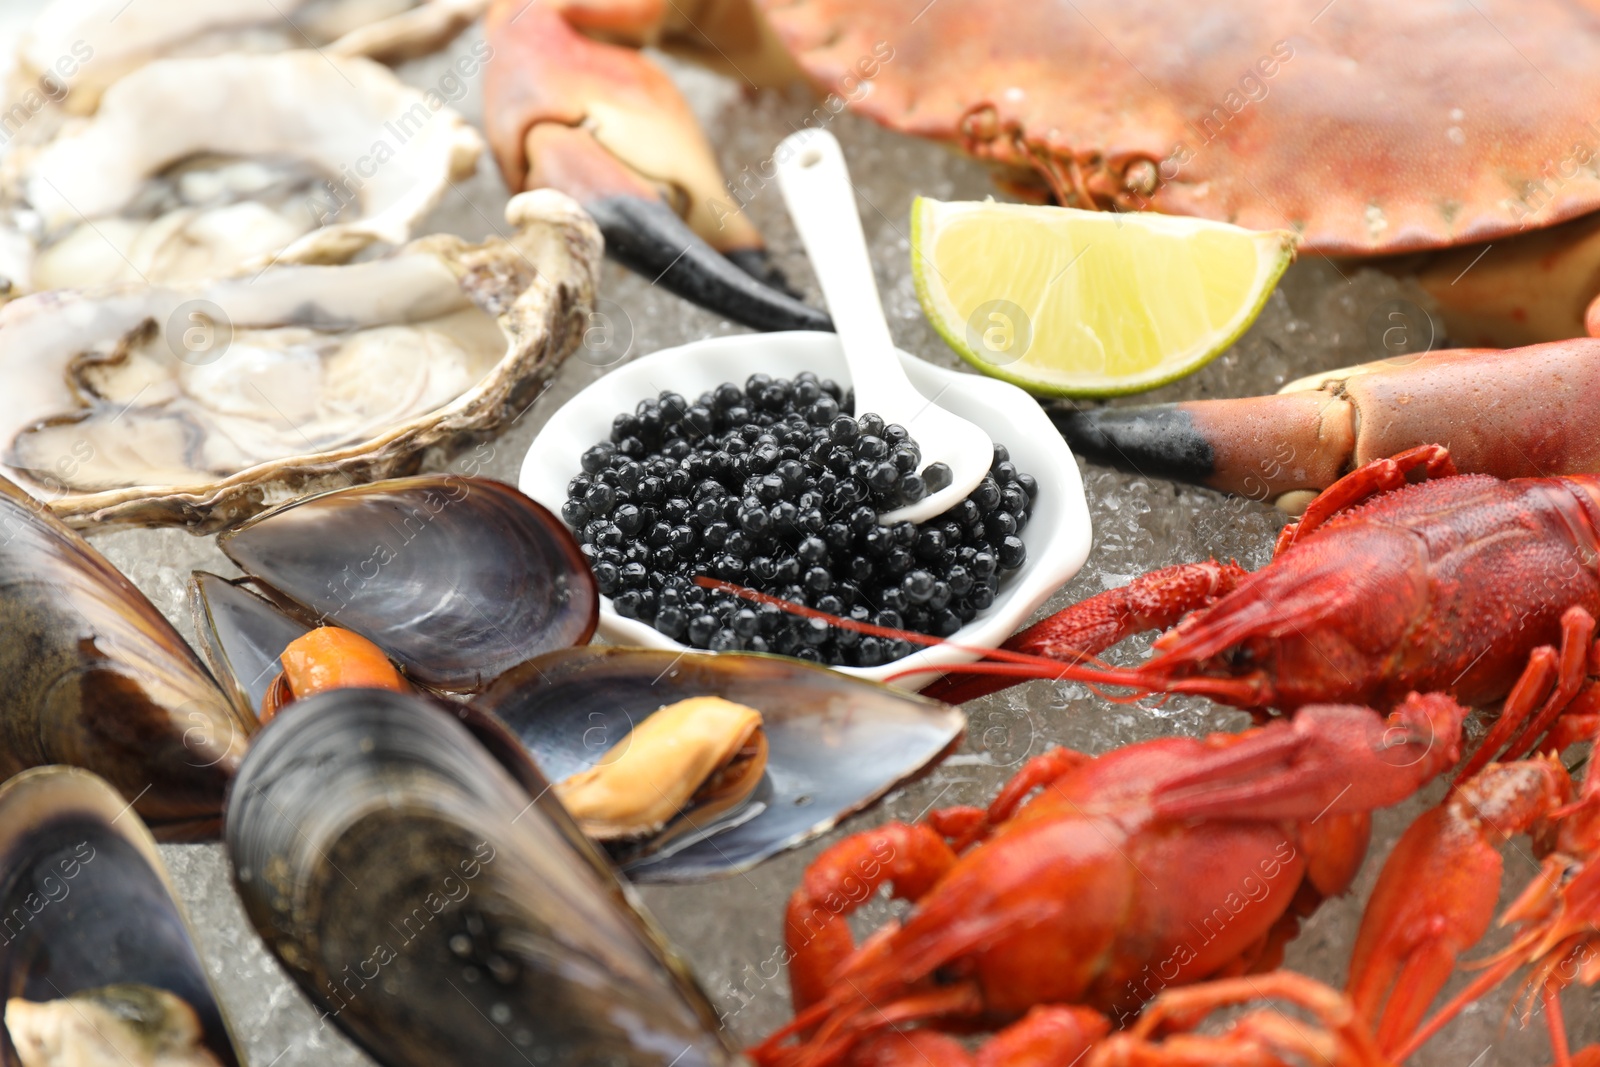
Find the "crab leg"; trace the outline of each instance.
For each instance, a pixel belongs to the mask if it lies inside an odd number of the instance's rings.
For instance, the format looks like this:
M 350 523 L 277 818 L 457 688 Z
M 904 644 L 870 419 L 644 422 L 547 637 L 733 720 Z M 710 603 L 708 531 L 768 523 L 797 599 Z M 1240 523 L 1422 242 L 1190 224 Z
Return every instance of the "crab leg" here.
M 1425 444 L 1446 444 L 1461 471 L 1514 478 L 1600 471 L 1600 438 L 1589 430 L 1600 421 L 1600 339 L 1581 338 L 1513 350 L 1457 349 L 1361 365 L 1298 380 L 1276 395 L 1152 406 L 1056 411 L 1052 417 L 1073 448 L 1092 461 L 1148 475 L 1160 475 L 1268 501 L 1288 493 L 1326 488 L 1347 472 L 1373 460 Z
M 495 54 L 485 72 L 485 124 L 503 176 L 512 192 L 548 185 L 574 196 L 597 221 L 610 254 L 624 265 L 685 298 L 758 329 L 831 329 L 827 316 L 776 287 L 759 233 L 727 195 L 708 141 L 670 78 L 633 47 L 596 41 L 586 34 L 597 33 L 639 44 L 659 39 L 677 5 L 639 0 L 496 0 L 487 17 L 487 35 Z

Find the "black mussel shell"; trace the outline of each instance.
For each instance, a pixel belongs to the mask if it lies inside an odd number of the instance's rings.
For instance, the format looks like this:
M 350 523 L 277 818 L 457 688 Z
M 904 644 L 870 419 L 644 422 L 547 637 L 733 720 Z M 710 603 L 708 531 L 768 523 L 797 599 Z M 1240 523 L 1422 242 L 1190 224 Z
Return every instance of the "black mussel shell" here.
M 205 571 L 194 571 L 190 583 L 190 605 L 201 647 L 216 679 L 232 694 L 237 705 L 252 716 L 259 717 L 264 694 L 282 669 L 280 657 L 285 648 L 311 628 L 285 613 L 263 596 L 251 590 L 252 579 L 229 580 Z
M 385 650 L 414 680 L 444 691 L 473 692 L 506 669 L 544 651 L 588 642 L 598 618 L 598 595 L 590 569 L 561 520 L 513 488 L 492 480 L 456 475 L 431 475 L 391 480 L 320 494 L 276 508 L 219 537 L 219 546 L 239 567 L 300 607 L 301 620 L 309 625 L 334 624 L 358 632 Z
M 231 795 L 224 834 L 245 910 L 265 942 L 326 1016 L 388 1067 L 453 1063 L 523 1067 L 529 1063 L 731 1067 L 738 1059 L 719 1034 L 715 1014 L 700 992 L 528 766 L 521 781 L 503 768 L 454 712 L 426 697 L 347 688 L 296 701 L 258 733 Z
M 256 723 L 240 713 L 214 682 L 195 653 L 144 595 L 94 548 L 50 514 L 43 504 L 0 478 L 0 751 L 0 779 L 36 765 L 67 764 L 94 770 L 124 794 L 159 836 L 176 838 L 215 833 L 226 790 Z
M 766 780 L 742 807 L 691 834 L 680 835 L 659 851 L 631 844 L 613 851 L 629 879 L 639 882 L 691 882 L 748 870 L 763 860 L 821 834 L 940 757 L 962 735 L 966 716 L 955 708 L 798 660 L 759 654 L 690 654 L 622 648 L 591 647 L 557 650 L 510 670 L 472 702 L 498 718 L 519 738 L 549 780 L 560 780 L 594 764 L 638 723 L 659 708 L 690 697 L 714 695 L 760 710 L 769 745 Z
M 223 1010 L 209 984 L 186 919 L 149 833 L 121 796 L 99 777 L 75 768 L 45 767 L 28 771 L 0 786 L 0 971 L 5 997 L 44 1002 L 113 984 L 136 983 L 170 991 L 185 1000 L 199 1018 L 202 1044 L 224 1065 L 235 1067 L 243 1062 L 231 1040 Z M 19 1063 L 9 1033 L 0 1026 L 0 1050 L 5 1064 Z

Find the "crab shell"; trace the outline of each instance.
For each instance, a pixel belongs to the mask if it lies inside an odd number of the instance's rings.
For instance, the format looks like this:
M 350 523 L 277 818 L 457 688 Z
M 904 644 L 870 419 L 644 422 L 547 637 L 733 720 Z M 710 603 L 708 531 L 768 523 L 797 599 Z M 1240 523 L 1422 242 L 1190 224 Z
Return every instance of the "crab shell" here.
M 783 85 L 802 74 L 824 97 L 807 122 L 822 125 L 847 108 L 900 132 L 938 140 L 994 165 L 1001 184 L 1025 197 L 1085 208 L 1155 210 L 1298 233 L 1305 253 L 1363 257 L 1459 248 L 1468 263 L 1425 265 L 1424 285 L 1448 304 L 1448 284 L 1474 265 L 1483 241 L 1497 243 L 1489 264 L 1473 268 L 1495 290 L 1517 275 L 1498 242 L 1584 216 L 1600 206 L 1600 122 L 1589 110 L 1600 84 L 1600 13 L 1582 0 L 1381 3 L 1377 0 L 1241 0 L 1200 10 L 1168 0 L 1041 0 L 1005 4 L 979 0 L 687 0 L 657 7 L 604 0 L 533 5 L 495 0 L 485 26 L 497 58 L 485 68 L 485 130 L 511 189 L 548 185 L 574 195 L 599 221 L 611 256 L 679 295 L 758 329 L 829 328 L 829 323 L 772 284 L 759 235 L 740 210 L 774 165 L 769 159 L 726 182 L 690 108 L 664 73 L 633 48 L 650 43 L 734 72 L 750 85 Z M 1574 312 L 1569 294 L 1501 297 L 1445 322 L 1475 342 L 1534 318 L 1544 325 L 1517 343 L 1573 336 L 1594 293 L 1586 288 Z M 1596 256 L 1558 265 L 1579 274 Z
M 1235 1 L 1220 12 L 1194 10 L 1165 0 L 1083 0 L 996 5 L 986 0 L 797 0 L 761 0 L 775 30 L 820 90 L 838 93 L 861 114 L 904 132 L 951 142 L 1073 205 L 1144 208 L 1227 221 L 1255 229 L 1291 228 L 1309 252 L 1337 255 L 1387 253 L 1482 241 L 1573 217 L 1600 207 L 1600 182 L 1589 157 L 1600 140 L 1591 103 L 1600 95 L 1600 16 L 1574 0 L 1498 0 L 1465 6 L 1443 0 Z M 876 72 L 863 93 L 863 60 Z

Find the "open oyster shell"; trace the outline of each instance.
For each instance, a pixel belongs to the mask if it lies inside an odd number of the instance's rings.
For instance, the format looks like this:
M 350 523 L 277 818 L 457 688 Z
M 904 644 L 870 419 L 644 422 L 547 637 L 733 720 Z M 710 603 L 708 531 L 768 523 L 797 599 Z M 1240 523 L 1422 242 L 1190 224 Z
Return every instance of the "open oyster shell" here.
M 4 197 L 9 217 L 0 270 L 17 290 L 39 290 L 139 282 L 161 285 L 218 277 L 242 266 L 280 262 L 343 262 L 375 241 L 398 245 L 410 236 L 411 227 L 438 203 L 449 184 L 472 174 L 483 149 L 480 136 L 435 93 L 426 95 L 401 83 L 388 69 L 370 60 L 305 51 L 160 60 L 136 69 L 106 91 L 93 117 L 69 120 L 49 142 L 15 149 L 4 159 Z
M 413 471 L 427 451 L 450 449 L 513 418 L 579 341 L 596 282 L 602 242 L 592 221 L 569 199 L 549 190 L 518 195 L 506 208 L 515 236 L 475 245 L 446 234 L 417 240 L 389 257 L 341 266 L 281 265 L 240 277 L 189 287 L 125 287 L 98 294 L 44 293 L 17 300 L 0 311 L 0 467 L 74 525 L 183 523 L 200 532 L 228 526 L 288 498 Z
M 385 61 L 396 61 L 439 49 L 486 9 L 489 0 L 204 0 L 141 0 L 131 7 L 126 0 L 51 0 L 35 18 L 22 42 L 19 67 L 29 81 L 45 76 L 68 90 L 67 107 L 78 113 L 92 112 L 106 86 L 133 69 L 158 58 L 218 55 L 231 52 L 263 53 L 314 47 L 338 55 L 360 55 Z

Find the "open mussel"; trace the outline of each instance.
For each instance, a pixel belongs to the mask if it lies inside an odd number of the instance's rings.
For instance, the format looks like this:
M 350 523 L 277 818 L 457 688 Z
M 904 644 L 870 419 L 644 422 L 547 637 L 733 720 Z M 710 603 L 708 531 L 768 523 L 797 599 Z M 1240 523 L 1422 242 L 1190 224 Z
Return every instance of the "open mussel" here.
M 553 651 L 506 672 L 472 703 L 507 724 L 551 781 L 569 780 L 599 764 L 658 710 L 697 697 L 716 697 L 759 711 L 766 752 L 763 779 L 740 803 L 707 811 L 688 803 L 658 835 L 618 842 L 610 848 L 630 880 L 641 882 L 686 882 L 747 870 L 769 857 L 819 835 L 938 758 L 961 734 L 966 720 L 960 710 L 800 661 L 758 654 L 677 654 L 665 651 L 588 647 Z
M 601 842 L 649 840 L 654 849 L 680 834 L 699 832 L 735 811 L 757 812 L 746 803 L 764 779 L 769 749 L 760 711 L 713 695 L 684 699 L 654 712 L 635 726 L 594 764 L 552 784 L 555 794 L 587 835 Z
M 354 632 L 333 626 L 309 626 L 281 610 L 266 596 L 251 590 L 258 584 L 249 577 L 229 581 L 209 572 L 195 571 L 189 581 L 191 609 L 206 658 L 240 709 L 266 722 L 291 700 L 333 688 L 369 686 L 410 692 L 410 688 L 383 650 Z
M 71 1064 L 98 1067 L 237 1067 L 243 1062 L 231 1040 L 221 1005 L 210 987 L 184 915 L 151 836 L 118 793 L 96 775 L 71 767 L 35 768 L 0 785 L 0 971 L 6 1001 L 0 1039 L 0 1063 L 30 1067 Z
M 220 691 L 192 650 L 153 605 L 93 547 L 49 513 L 42 503 L 0 478 L 0 697 L 0 779 L 30 767 L 58 763 L 90 768 L 118 788 L 159 835 L 176 838 L 215 831 L 225 791 L 255 726 Z
M 282 672 L 280 657 L 285 648 L 312 628 L 285 613 L 254 589 L 254 579 L 229 580 L 208 572 L 197 571 L 192 574 L 189 588 L 191 609 L 201 647 L 217 680 L 229 690 L 237 706 L 257 715 L 268 692 Z
M 428 475 L 380 482 L 308 497 L 270 511 L 219 538 L 220 547 L 273 601 L 306 628 L 331 624 L 356 632 L 376 644 L 416 682 L 446 692 L 473 692 L 512 666 L 548 650 L 588 642 L 597 621 L 598 596 L 592 575 L 560 520 L 510 486 L 486 479 L 456 475 Z M 227 684 L 244 693 L 262 681 L 259 644 L 239 626 L 207 635 Z M 265 632 L 260 609 L 246 591 L 219 580 L 197 578 L 194 602 L 202 631 L 224 611 L 252 619 L 250 633 Z M 247 638 L 229 647 L 232 637 Z
M 468 728 L 473 709 L 448 710 L 422 696 L 347 688 L 295 702 L 258 734 L 228 803 L 226 841 L 245 911 L 272 951 L 330 1019 L 385 1065 L 598 1063 L 660 1067 L 734 1064 L 737 1059 L 719 1036 L 713 1011 L 601 860 L 551 797 L 527 759 L 504 737 L 495 756 L 474 738 L 500 729 L 480 721 L 478 735 Z

